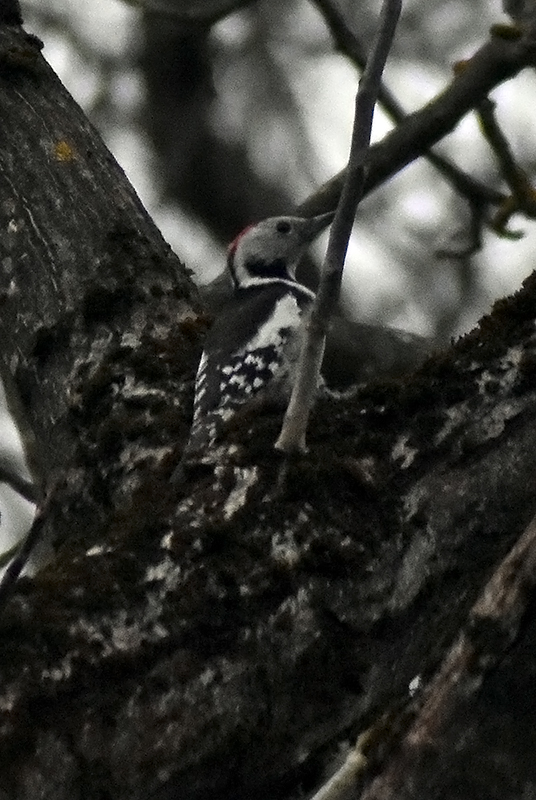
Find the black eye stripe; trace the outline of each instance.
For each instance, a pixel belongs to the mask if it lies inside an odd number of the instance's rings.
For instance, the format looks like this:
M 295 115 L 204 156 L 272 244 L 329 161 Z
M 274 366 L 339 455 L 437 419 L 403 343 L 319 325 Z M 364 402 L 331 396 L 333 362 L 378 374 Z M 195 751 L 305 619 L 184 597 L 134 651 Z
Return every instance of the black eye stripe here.
M 287 221 L 279 221 L 276 226 L 276 229 L 278 233 L 282 233 L 284 234 L 289 233 L 291 229 L 291 224 Z
M 284 259 L 276 259 L 271 262 L 267 262 L 260 260 L 255 260 L 253 259 L 246 262 L 246 266 L 247 270 L 251 275 L 256 277 L 289 279 L 288 268 Z

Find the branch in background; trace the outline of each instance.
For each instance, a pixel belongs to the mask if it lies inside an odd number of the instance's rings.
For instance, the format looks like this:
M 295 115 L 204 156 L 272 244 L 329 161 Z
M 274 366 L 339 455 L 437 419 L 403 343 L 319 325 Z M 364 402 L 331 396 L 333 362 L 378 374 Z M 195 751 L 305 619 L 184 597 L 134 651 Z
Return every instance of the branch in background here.
M 448 159 L 429 150 L 422 155 L 444 176 L 457 192 L 467 198 L 470 204 L 499 204 L 505 200 L 504 194 L 486 185 L 464 172 Z M 349 27 L 345 18 L 340 9 L 330 0 L 314 0 L 315 4 L 325 19 L 337 47 L 361 72 L 364 68 L 366 61 L 366 52 L 360 40 Z M 378 94 L 378 100 L 388 115 L 395 123 L 399 124 L 408 116 L 403 108 L 394 95 L 382 82 Z
M 486 221 L 487 203 L 475 200 L 469 200 L 469 209 L 470 215 L 469 220 L 468 235 L 466 238 L 466 243 L 456 247 L 447 247 L 439 248 L 433 252 L 437 259 L 453 259 L 459 261 L 463 261 L 469 258 L 481 249 L 483 240 L 482 232 Z
M 358 205 L 363 195 L 365 182 L 365 161 L 371 133 L 374 108 L 377 98 L 382 74 L 393 39 L 401 8 L 401 0 L 383 0 L 379 28 L 357 92 L 351 147 L 346 175 L 331 231 L 319 289 L 306 330 L 298 367 L 298 373 L 281 432 L 275 447 L 286 453 L 305 450 L 305 436 L 311 407 L 315 397 L 318 384 L 327 331 L 338 301 L 346 252 Z
M 18 579 L 22 571 L 28 562 L 30 556 L 41 539 L 43 534 L 44 524 L 48 510 L 48 504 L 46 501 L 44 507 L 39 510 L 28 533 L 20 545 L 13 559 L 6 569 L 0 581 L 0 615 L 2 614 L 12 594 Z
M 12 462 L 7 453 L 4 451 L 0 453 L 0 482 L 9 486 L 26 500 L 31 503 L 36 504 L 39 500 L 39 493 L 34 483 L 29 479 L 23 477 Z
M 4 390 L 5 404 L 20 437 L 25 461 L 30 473 L 30 479 L 23 477 L 9 459 L 4 454 L 0 459 L 0 482 L 5 482 L 31 503 L 39 504 L 43 495 L 44 490 L 45 472 L 38 442 L 29 421 L 19 395 L 15 380 L 7 368 L 0 363 L 1 386 Z
M 204 0 L 200 2 L 196 0 L 126 0 L 132 5 L 137 7 L 146 12 L 172 16 L 184 25 L 201 27 L 208 27 L 214 24 L 224 17 L 256 2 L 256 0 Z
M 525 68 L 536 64 L 536 47 L 534 41 L 524 35 L 511 38 L 493 34 L 491 39 L 477 51 L 473 57 L 464 63 L 464 69 L 457 71 L 450 85 L 419 111 L 410 115 L 381 141 L 369 149 L 366 166 L 365 193 L 369 193 L 414 160 L 423 155 L 435 144 L 453 129 L 460 119 L 480 104 L 490 91 Z M 299 206 L 296 213 L 306 216 L 313 216 L 335 208 L 341 193 L 345 175 L 343 170 Z
M 16 554 L 20 546 L 19 542 L 14 543 L 8 550 L 6 550 L 0 554 L 0 569 L 4 569 L 11 560 Z
M 497 160 L 502 176 L 512 193 L 510 197 L 505 198 L 492 221 L 492 228 L 500 235 L 510 238 L 519 238 L 523 233 L 510 231 L 505 227 L 513 213 L 522 212 L 529 218 L 536 219 L 536 194 L 523 168 L 518 165 L 508 141 L 501 128 L 495 115 L 495 103 L 487 97 L 479 104 L 477 111 L 481 129 Z

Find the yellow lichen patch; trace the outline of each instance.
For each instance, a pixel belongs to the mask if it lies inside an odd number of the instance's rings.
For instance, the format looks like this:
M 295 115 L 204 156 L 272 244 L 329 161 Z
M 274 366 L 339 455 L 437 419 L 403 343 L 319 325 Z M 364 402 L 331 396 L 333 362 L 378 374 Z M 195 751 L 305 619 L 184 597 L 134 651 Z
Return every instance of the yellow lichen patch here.
M 471 59 L 463 59 L 458 61 L 457 61 L 452 65 L 452 69 L 455 76 L 461 75 L 465 71 L 469 65 Z
M 64 162 L 73 160 L 75 157 L 75 151 L 68 142 L 64 140 L 60 140 L 55 144 L 54 148 L 54 152 L 56 160 Z
M 507 40 L 516 40 L 522 37 L 523 31 L 521 27 L 517 24 L 499 23 L 491 26 L 490 30 L 491 36 Z

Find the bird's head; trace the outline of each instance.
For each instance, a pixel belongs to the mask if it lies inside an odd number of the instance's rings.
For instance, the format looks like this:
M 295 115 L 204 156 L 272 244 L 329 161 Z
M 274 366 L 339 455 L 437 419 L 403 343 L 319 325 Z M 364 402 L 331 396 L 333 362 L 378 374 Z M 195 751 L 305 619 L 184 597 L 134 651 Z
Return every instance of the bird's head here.
M 295 272 L 298 261 L 310 243 L 332 222 L 334 214 L 330 212 L 316 217 L 306 218 L 291 216 L 272 217 L 247 227 L 236 237 L 229 247 L 228 254 L 228 267 L 235 289 L 259 286 L 281 280 L 295 280 Z

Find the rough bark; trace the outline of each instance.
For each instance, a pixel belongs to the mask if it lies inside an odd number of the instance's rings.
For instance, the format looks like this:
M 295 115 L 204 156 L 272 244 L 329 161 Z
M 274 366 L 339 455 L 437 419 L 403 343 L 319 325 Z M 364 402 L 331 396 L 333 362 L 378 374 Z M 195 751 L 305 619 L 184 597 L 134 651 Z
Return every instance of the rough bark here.
M 500 303 L 472 334 L 428 361 L 420 371 L 396 383 L 371 385 L 349 398 L 319 402 L 309 437 L 310 453 L 283 466 L 272 450 L 282 418 L 267 411 L 241 414 L 207 464 L 191 470 L 179 492 L 168 485 L 187 431 L 192 377 L 204 324 L 191 283 L 145 214 L 116 163 L 41 58 L 36 43 L 17 28 L 2 27 L 0 45 L 1 359 L 12 371 L 41 447 L 46 477 L 46 528 L 57 544 L 56 556 L 34 579 L 24 579 L 0 618 L 0 796 L 8 798 L 202 798 L 291 797 L 320 780 L 321 755 L 343 736 L 354 735 L 387 712 L 395 722 L 373 754 L 365 783 L 388 771 L 420 698 L 408 699 L 408 684 L 418 674 L 426 684 L 452 647 L 489 575 L 516 542 L 536 508 L 535 356 L 536 276 L 514 297 Z M 536 780 L 534 761 L 534 598 L 528 591 L 506 646 L 493 625 L 478 632 L 492 654 L 469 689 L 460 683 L 459 703 L 434 740 L 425 742 L 412 766 L 399 759 L 397 797 L 533 797 Z

